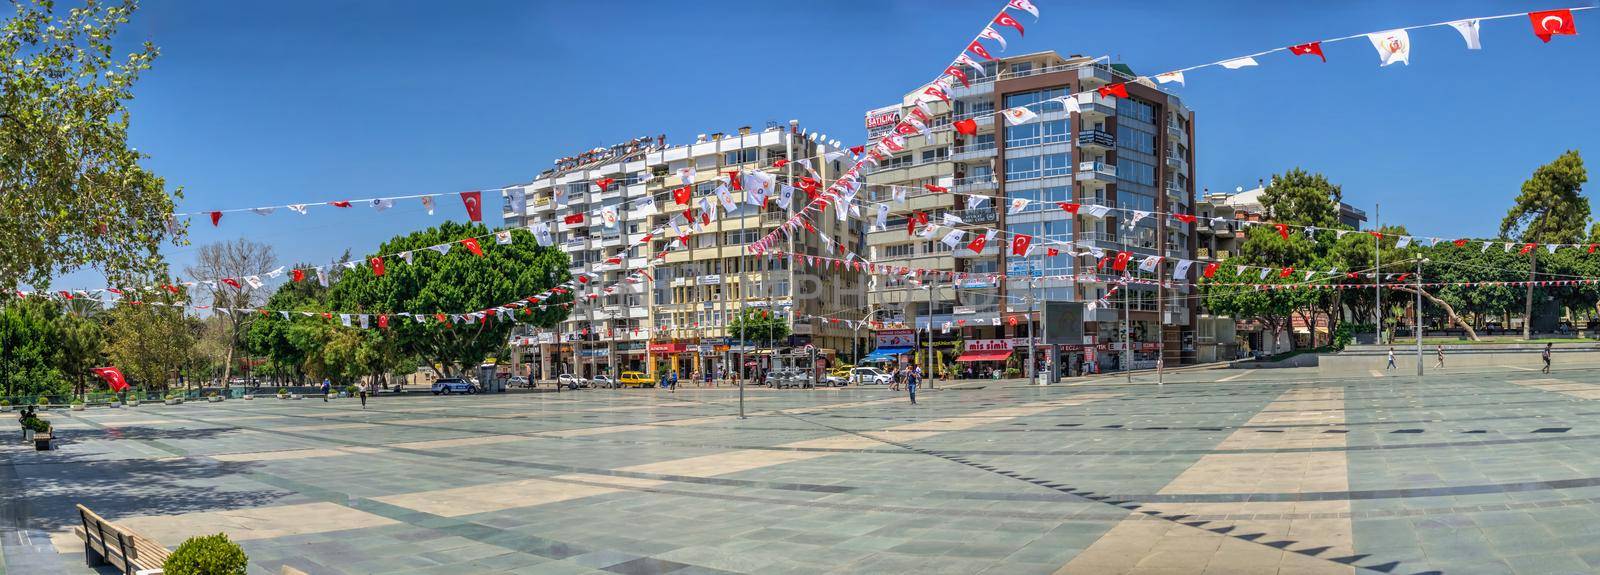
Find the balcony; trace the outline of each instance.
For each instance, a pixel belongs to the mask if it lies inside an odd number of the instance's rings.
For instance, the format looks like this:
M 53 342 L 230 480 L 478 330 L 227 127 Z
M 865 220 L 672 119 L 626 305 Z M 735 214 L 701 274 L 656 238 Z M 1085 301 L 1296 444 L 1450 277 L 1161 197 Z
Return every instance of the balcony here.
M 950 160 L 955 161 L 966 161 L 981 158 L 989 158 L 995 155 L 996 146 L 994 142 L 954 147 L 951 154 Z
M 1101 307 L 1091 310 L 1085 309 L 1085 321 L 1096 322 L 1116 322 L 1120 321 L 1120 317 L 1119 308 Z
M 1111 133 L 1101 130 L 1090 129 L 1079 131 L 1077 141 L 1078 146 L 1086 151 L 1092 152 L 1096 150 L 1103 152 L 1109 151 L 1116 147 L 1116 139 Z
M 969 86 L 965 86 L 957 79 L 952 79 L 952 85 L 947 96 L 953 99 L 964 98 L 976 96 L 987 96 L 993 93 L 996 76 L 992 74 L 980 76 L 969 67 L 962 67 L 968 78 Z
M 1097 65 L 1078 69 L 1078 76 L 1081 88 L 1086 90 L 1093 89 L 1103 86 L 1116 81 L 1109 67 Z
M 1076 181 L 1099 187 L 1115 183 L 1117 178 L 1115 165 L 1097 161 L 1080 162 L 1076 176 Z
M 1097 92 L 1088 92 L 1079 96 L 1080 108 L 1080 113 L 1086 120 L 1093 121 L 1103 120 L 1116 113 L 1116 98 L 1102 95 Z
M 1166 157 L 1166 165 L 1176 171 L 1186 174 L 1188 173 L 1188 162 L 1182 158 L 1172 154 L 1168 154 Z
M 992 175 L 977 176 L 953 180 L 953 191 L 959 193 L 970 193 L 984 191 L 992 191 L 996 189 L 997 185 L 996 181 Z
M 1162 325 L 1175 326 L 1186 326 L 1190 324 L 1189 319 L 1189 314 L 1187 309 L 1165 309 L 1161 315 L 1161 321 Z

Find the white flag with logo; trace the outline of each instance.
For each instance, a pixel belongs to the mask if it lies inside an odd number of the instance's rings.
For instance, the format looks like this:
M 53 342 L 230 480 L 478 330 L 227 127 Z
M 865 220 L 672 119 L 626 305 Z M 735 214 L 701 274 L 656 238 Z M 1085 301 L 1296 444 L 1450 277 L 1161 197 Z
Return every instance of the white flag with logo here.
M 1191 260 L 1184 260 L 1180 259 L 1174 269 L 1173 276 L 1174 279 L 1188 279 L 1189 272 L 1194 262 Z
M 696 172 L 695 168 L 691 166 L 679 169 L 677 173 L 680 179 L 682 185 L 689 185 L 694 183 Z
M 435 207 L 435 201 L 433 196 L 422 196 L 420 199 L 425 209 L 429 215 L 434 215 Z M 300 210 L 295 210 L 304 213 L 304 208 L 302 205 Z M 292 205 L 290 209 L 294 209 Z
M 1408 33 L 1404 28 L 1390 31 L 1367 34 L 1367 36 L 1379 54 L 1383 67 L 1397 62 L 1409 64 L 1410 42 Z
M 1155 256 L 1151 255 L 1144 258 L 1140 263 L 1138 267 L 1140 271 L 1147 272 L 1154 272 L 1161 260 L 1161 256 Z
M 1396 249 L 1402 249 L 1410 245 L 1412 238 L 1411 236 L 1402 236 L 1397 239 L 1396 245 Z
M 497 244 L 503 245 L 512 243 L 512 234 L 510 230 L 502 230 L 495 233 L 496 240 Z
M 893 200 L 896 202 L 903 203 L 906 201 L 906 188 L 899 186 L 891 186 Z
M 553 238 L 550 231 L 548 222 L 537 222 L 533 224 L 530 224 L 529 228 L 534 234 L 539 245 L 548 247 L 553 245 Z
M 786 184 L 779 186 L 777 200 L 779 207 L 787 211 L 789 208 L 794 195 L 794 190 L 793 186 Z
M 1036 118 L 1037 114 L 1023 106 L 1009 108 L 1001 111 L 1006 120 L 1008 125 L 1014 126 L 1026 123 Z
M 327 275 L 324 269 L 319 266 L 316 270 L 319 283 L 322 287 L 329 287 L 329 280 Z
M 1259 64 L 1251 57 L 1242 57 L 1222 62 L 1219 64 L 1225 68 L 1230 69 L 1237 69 L 1245 67 L 1257 66 Z
M 646 217 L 651 216 L 657 213 L 657 209 L 653 197 L 645 196 L 634 208 L 635 214 L 641 217 Z
M 1010 203 L 1010 208 L 1008 213 L 1013 214 L 1020 213 L 1025 209 L 1029 202 L 1029 200 L 1022 198 L 1013 198 Z
M 964 236 L 965 231 L 957 229 L 947 233 L 941 241 L 953 250 L 958 249 Z
M 976 209 L 981 207 L 989 198 L 988 196 L 975 195 L 968 197 L 968 209 Z
M 511 209 L 514 215 L 520 216 L 526 213 L 526 201 L 527 191 L 523 188 L 512 188 L 506 190 L 506 195 L 511 205 Z
M 879 204 L 878 207 L 875 227 L 879 230 L 887 229 L 887 217 L 890 210 L 888 204 Z
M 737 209 L 737 204 L 733 199 L 726 185 L 719 184 L 715 191 L 719 201 L 726 211 L 731 212 Z
M 1185 85 L 1184 73 L 1181 71 L 1175 71 L 1156 75 L 1155 78 L 1160 84 L 1173 83 L 1177 83 L 1181 85 Z
M 261 289 L 264 285 L 261 279 L 257 276 L 254 275 L 244 276 L 246 283 L 255 289 Z
M 604 207 L 601 211 L 602 220 L 606 228 L 612 228 L 616 227 L 618 218 L 616 209 L 613 207 Z

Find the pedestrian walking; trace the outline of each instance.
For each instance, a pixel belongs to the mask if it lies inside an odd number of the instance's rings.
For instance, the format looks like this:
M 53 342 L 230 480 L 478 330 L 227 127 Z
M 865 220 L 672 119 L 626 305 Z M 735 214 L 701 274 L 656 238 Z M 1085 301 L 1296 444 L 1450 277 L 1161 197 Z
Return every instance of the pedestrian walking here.
M 1445 357 L 1445 353 L 1442 344 L 1438 344 L 1436 348 L 1437 361 L 1436 362 L 1436 368 L 1440 369 L 1444 368 Z
M 907 389 L 911 405 L 917 405 L 916 393 L 919 377 L 916 371 L 913 371 L 908 374 L 907 383 Z
M 1387 356 L 1387 365 L 1386 370 L 1392 370 L 1396 368 L 1395 359 L 1395 355 L 1394 350 L 1391 346 L 1388 351 Z
M 324 402 L 328 402 L 328 397 L 331 392 L 331 383 L 329 379 L 325 378 L 321 385 L 321 387 L 324 397 Z
M 1551 355 L 1552 351 L 1552 343 L 1547 343 L 1542 353 L 1543 366 L 1542 373 L 1548 374 L 1551 370 L 1551 365 L 1552 359 Z
M 365 382 L 358 385 L 358 391 L 362 408 L 362 409 L 366 409 L 368 390 L 368 386 Z
M 675 393 L 678 381 L 678 376 L 676 370 L 669 373 L 668 379 L 669 393 Z

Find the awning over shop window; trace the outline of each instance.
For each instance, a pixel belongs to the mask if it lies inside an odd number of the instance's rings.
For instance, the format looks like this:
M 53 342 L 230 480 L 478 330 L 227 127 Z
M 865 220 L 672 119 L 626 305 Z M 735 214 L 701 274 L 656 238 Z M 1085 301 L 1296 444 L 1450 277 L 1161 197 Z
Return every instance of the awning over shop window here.
M 1000 351 L 978 351 L 965 353 L 956 359 L 957 362 L 998 361 L 1004 361 L 1012 355 L 1012 350 L 1002 350 Z
M 911 348 L 907 347 L 883 347 L 875 350 L 865 357 L 861 362 L 878 362 L 895 360 L 897 356 L 911 352 Z

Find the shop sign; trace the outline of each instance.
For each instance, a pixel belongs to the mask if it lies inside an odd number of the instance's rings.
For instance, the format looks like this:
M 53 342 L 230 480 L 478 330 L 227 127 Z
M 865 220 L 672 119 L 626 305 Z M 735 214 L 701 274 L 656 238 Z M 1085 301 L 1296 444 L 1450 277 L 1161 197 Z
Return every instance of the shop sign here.
M 979 339 L 965 341 L 965 351 L 970 352 L 993 351 L 1009 351 L 1013 349 L 1013 340 L 1009 339 Z
M 974 315 L 976 313 L 975 308 L 963 306 L 955 306 L 952 311 L 953 315 L 960 316 Z
M 895 105 L 872 110 L 866 113 L 865 124 L 869 139 L 878 138 L 888 133 L 899 123 L 901 118 L 899 105 Z
M 897 329 L 893 330 L 881 330 L 876 333 L 876 348 L 891 347 L 911 347 L 913 344 L 913 331 L 909 329 Z

